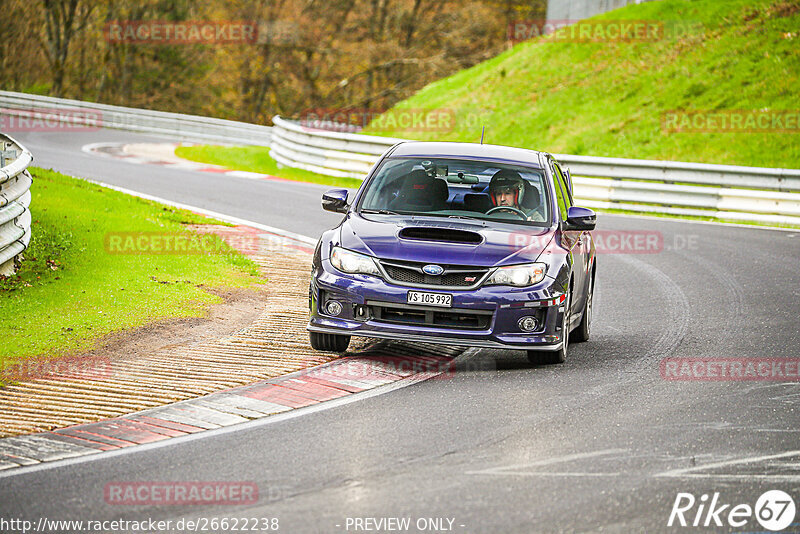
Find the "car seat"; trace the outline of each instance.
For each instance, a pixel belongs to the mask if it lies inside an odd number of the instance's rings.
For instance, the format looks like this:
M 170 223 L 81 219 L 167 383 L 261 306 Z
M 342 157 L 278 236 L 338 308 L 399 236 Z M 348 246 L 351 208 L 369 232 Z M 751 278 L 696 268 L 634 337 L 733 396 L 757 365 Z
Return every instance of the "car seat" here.
M 431 177 L 424 170 L 418 169 L 411 172 L 405 179 L 395 199 L 389 205 L 389 210 L 412 211 L 436 211 L 445 209 L 447 205 L 448 193 L 448 187 L 444 181 Z
M 525 193 L 523 197 L 522 201 L 520 205 L 524 208 L 530 210 L 535 210 L 539 208 L 541 203 L 541 199 L 539 191 L 533 185 L 527 184 L 525 189 Z
M 468 193 L 464 195 L 464 205 L 466 210 L 476 212 L 484 213 L 492 207 L 492 202 L 488 195 L 484 193 Z

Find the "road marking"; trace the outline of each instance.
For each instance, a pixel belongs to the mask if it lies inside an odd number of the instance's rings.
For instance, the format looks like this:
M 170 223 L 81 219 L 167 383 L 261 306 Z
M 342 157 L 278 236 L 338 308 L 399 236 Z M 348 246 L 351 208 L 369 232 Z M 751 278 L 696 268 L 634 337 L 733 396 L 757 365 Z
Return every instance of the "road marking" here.
M 224 174 L 235 177 L 249 179 L 260 180 L 264 179 L 264 173 L 259 173 L 247 171 L 241 171 L 233 170 L 231 171 L 226 171 Z
M 181 203 L 155 196 L 112 185 L 102 182 L 79 177 L 75 177 L 77 178 L 106 188 L 140 198 L 157 202 L 180 209 L 191 211 L 233 224 L 239 225 L 250 226 L 282 237 L 286 237 L 308 245 L 316 246 L 317 240 L 310 237 L 274 227 L 209 210 L 202 208 Z
M 628 453 L 628 449 L 607 449 L 599 451 L 583 453 L 579 453 L 556 457 L 548 458 L 527 463 L 496 467 L 483 470 L 465 472 L 465 474 L 477 475 L 528 476 L 556 476 L 589 477 L 617 476 L 621 473 L 607 473 L 573 472 L 574 471 L 562 472 L 524 471 L 526 469 L 551 465 L 585 459 L 606 456 Z
M 687 468 L 681 468 L 663 472 L 653 475 L 656 477 L 695 478 L 746 479 L 772 480 L 791 481 L 800 481 L 800 473 L 787 475 L 779 474 L 772 475 L 768 474 L 746 474 L 724 473 L 703 473 L 703 471 L 738 465 L 745 465 L 794 456 L 800 456 L 800 450 L 796 450 L 783 453 L 745 458 L 734 459 L 717 462 L 700 466 L 695 466 Z
M 101 142 L 86 144 L 81 148 L 82 152 L 95 156 L 136 164 L 155 165 L 173 169 L 196 172 L 211 173 L 240 178 L 265 181 L 276 181 L 289 182 L 296 181 L 267 174 L 247 171 L 233 170 L 219 165 L 197 162 L 179 157 L 173 151 L 182 144 L 176 143 L 140 143 Z M 130 154 L 126 152 L 129 147 L 138 147 L 138 154 L 135 148 Z M 169 153 L 162 153 L 165 148 Z

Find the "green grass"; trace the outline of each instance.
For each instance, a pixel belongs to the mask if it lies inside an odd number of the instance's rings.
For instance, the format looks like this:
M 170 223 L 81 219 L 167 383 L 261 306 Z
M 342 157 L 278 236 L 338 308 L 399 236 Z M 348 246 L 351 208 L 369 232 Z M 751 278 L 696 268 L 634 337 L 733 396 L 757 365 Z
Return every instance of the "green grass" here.
M 256 146 L 232 147 L 208 145 L 200 145 L 196 146 L 182 146 L 177 148 L 175 152 L 177 156 L 193 161 L 223 166 L 230 169 L 266 174 L 290 180 L 329 185 L 336 187 L 356 189 L 363 183 L 360 179 L 331 177 L 304 170 L 281 165 L 269 156 L 269 148 Z
M 486 143 L 541 149 L 552 153 L 795 168 L 800 167 L 800 128 L 794 133 L 669 133 L 662 130 L 662 113 L 673 110 L 799 110 L 800 98 L 800 0 L 664 0 L 635 5 L 598 16 L 598 20 L 628 19 L 674 21 L 684 24 L 699 23 L 698 30 L 654 42 L 580 43 L 551 42 L 541 39 L 523 42 L 497 57 L 432 84 L 395 107 L 391 114 L 403 109 L 450 109 L 456 119 L 456 127 L 449 132 L 367 128 L 364 133 L 429 140 L 478 141 L 481 125 L 486 124 Z
M 52 357 L 73 354 L 95 346 L 107 334 L 144 325 L 165 318 L 203 316 L 209 305 L 222 301 L 208 289 L 243 288 L 262 282 L 255 264 L 244 256 L 230 251 L 219 254 L 111 254 L 106 246 L 109 235 L 133 232 L 179 233 L 192 236 L 183 224 L 220 224 L 212 219 L 127 195 L 49 170 L 31 168 L 34 181 L 32 189 L 33 230 L 31 243 L 18 274 L 0 281 L 0 367 L 31 357 Z

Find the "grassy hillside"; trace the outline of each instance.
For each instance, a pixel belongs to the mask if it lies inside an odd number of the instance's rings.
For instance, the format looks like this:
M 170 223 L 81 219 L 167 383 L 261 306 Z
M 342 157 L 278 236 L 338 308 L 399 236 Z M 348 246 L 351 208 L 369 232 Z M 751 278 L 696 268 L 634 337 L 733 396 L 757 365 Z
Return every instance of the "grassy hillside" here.
M 523 42 L 497 57 L 429 85 L 394 109 L 452 109 L 458 119 L 456 128 L 448 132 L 368 128 L 364 133 L 420 139 L 475 141 L 480 138 L 480 123 L 487 126 L 486 142 L 539 149 L 557 153 L 800 168 L 800 127 L 795 121 L 793 133 L 671 133 L 662 128 L 662 113 L 673 110 L 800 110 L 800 0 L 660 0 L 609 12 L 593 20 L 665 20 L 667 28 L 695 26 L 694 32 L 671 32 L 655 42 L 554 42 L 545 38 Z

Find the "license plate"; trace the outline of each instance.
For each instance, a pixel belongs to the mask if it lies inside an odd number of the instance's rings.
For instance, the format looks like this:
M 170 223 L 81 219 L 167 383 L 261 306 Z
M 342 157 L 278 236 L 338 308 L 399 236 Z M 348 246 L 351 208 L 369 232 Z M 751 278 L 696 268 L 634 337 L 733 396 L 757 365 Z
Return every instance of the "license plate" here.
M 444 307 L 452 307 L 452 295 L 448 294 L 431 293 L 415 291 L 409 291 L 407 297 L 407 302 L 410 304 L 415 304 Z

